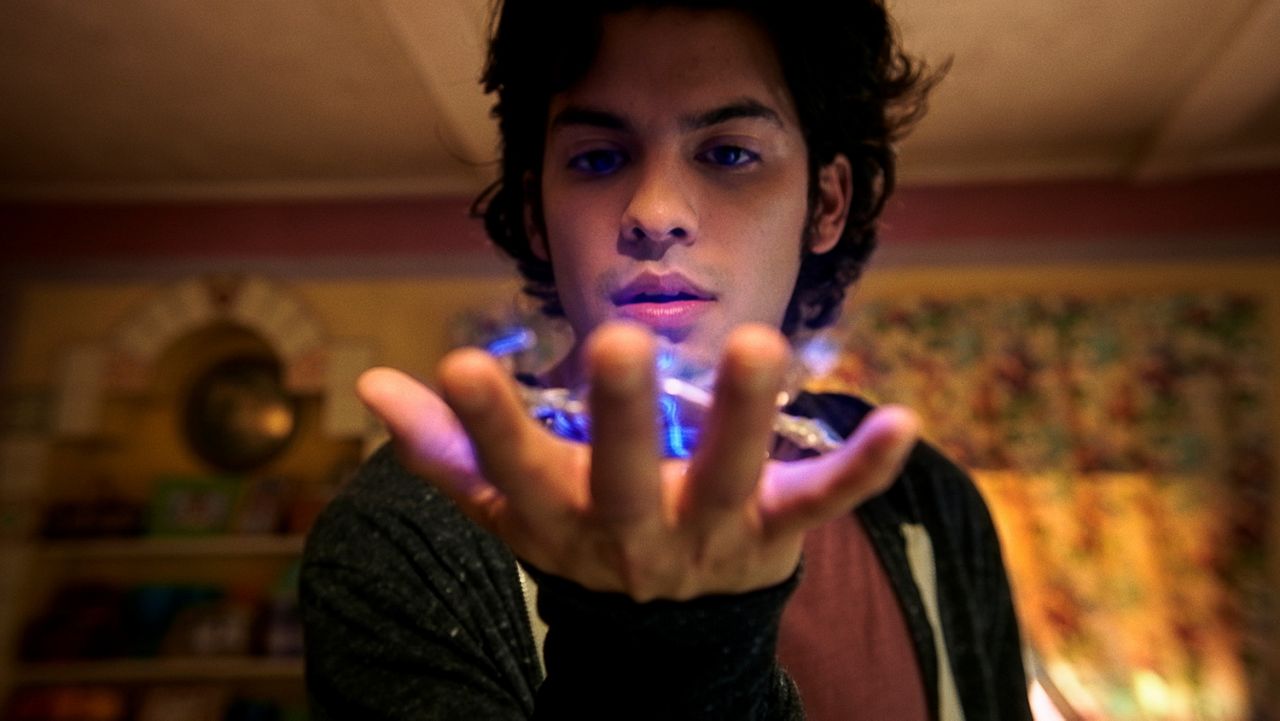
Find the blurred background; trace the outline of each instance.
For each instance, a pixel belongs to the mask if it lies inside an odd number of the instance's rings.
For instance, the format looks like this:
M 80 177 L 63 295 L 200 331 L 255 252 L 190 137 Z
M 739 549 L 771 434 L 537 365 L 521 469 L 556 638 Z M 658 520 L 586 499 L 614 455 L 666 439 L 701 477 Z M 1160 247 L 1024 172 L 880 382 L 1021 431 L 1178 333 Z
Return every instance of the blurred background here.
M 488 245 L 468 205 L 494 174 L 495 130 L 476 80 L 482 62 L 488 0 L 112 0 L 21 0 L 7 4 L 0 35 L 0 711 L 5 719 L 305 719 L 294 572 L 309 523 L 382 434 L 351 392 L 361 369 L 387 363 L 426 377 L 445 350 L 527 317 L 512 270 Z M 1128 3 L 898 0 L 891 4 L 909 49 L 951 69 L 917 131 L 901 147 L 901 186 L 886 212 L 880 251 L 826 346 L 835 352 L 811 385 L 912 404 L 924 415 L 928 437 L 974 471 L 1000 526 L 1036 680 L 1038 719 L 1269 719 L 1278 706 L 1276 464 L 1280 390 L 1280 0 L 1132 0 Z

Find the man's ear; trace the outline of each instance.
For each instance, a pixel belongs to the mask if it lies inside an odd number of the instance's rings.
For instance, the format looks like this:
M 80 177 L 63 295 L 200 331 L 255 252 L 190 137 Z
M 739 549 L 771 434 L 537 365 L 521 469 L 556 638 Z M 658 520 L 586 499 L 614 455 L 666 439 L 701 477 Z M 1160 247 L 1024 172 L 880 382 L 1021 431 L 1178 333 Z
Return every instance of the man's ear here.
M 535 175 L 531 171 L 525 173 L 523 177 L 523 222 L 525 232 L 530 244 L 531 252 L 542 261 L 549 262 L 550 258 L 549 248 L 546 241 L 541 206 L 540 185 Z
M 830 251 L 839 242 L 845 227 L 851 202 L 852 190 L 852 170 L 848 157 L 838 153 L 830 162 L 819 169 L 817 180 L 817 195 L 810 224 L 807 249 L 814 254 L 821 254 Z

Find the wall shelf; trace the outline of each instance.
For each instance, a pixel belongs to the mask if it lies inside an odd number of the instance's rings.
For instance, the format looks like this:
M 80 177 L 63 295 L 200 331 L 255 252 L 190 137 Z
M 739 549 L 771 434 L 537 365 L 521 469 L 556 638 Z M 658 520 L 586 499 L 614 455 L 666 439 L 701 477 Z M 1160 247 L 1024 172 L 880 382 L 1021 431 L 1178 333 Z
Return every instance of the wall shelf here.
M 50 560 L 85 561 L 93 560 L 143 558 L 232 557 L 288 557 L 301 555 L 305 544 L 305 535 L 234 535 L 195 537 L 162 537 L 53 541 L 36 544 L 37 555 Z
M 198 658 L 167 657 L 143 659 L 111 659 L 69 662 L 47 662 L 17 665 L 13 678 L 18 685 L 78 683 L 139 683 L 193 681 L 301 681 L 303 677 L 303 661 L 299 658 L 223 657 Z

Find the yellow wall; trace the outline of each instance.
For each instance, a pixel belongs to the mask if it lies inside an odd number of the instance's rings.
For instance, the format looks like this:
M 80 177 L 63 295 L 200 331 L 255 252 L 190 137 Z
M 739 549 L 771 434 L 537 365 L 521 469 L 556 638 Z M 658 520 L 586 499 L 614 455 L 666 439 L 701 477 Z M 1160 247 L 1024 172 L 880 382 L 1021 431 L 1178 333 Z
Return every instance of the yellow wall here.
M 281 282 L 308 304 L 331 338 L 372 341 L 377 363 L 399 367 L 415 374 L 428 375 L 449 344 L 445 321 L 463 310 L 493 308 L 514 303 L 520 286 L 514 277 L 477 275 L 445 278 L 295 279 Z M 855 315 L 859 301 L 915 294 L 952 295 L 1033 292 L 1098 294 L 1171 292 L 1192 290 L 1249 292 L 1280 302 L 1280 256 L 1272 260 L 1209 263 L 1010 266 L 872 267 L 850 301 L 848 315 Z M 61 352 L 74 342 L 106 340 L 114 328 L 168 285 L 141 281 L 119 282 L 33 281 L 19 283 L 14 290 L 14 315 L 5 387 L 38 388 L 49 384 Z
M 519 301 L 518 281 L 512 276 L 480 274 L 445 278 L 301 278 L 275 281 L 302 301 L 330 339 L 365 342 L 373 349 L 373 363 L 395 366 L 429 380 L 436 362 L 450 347 L 448 320 L 467 310 L 509 307 Z M 1068 293 L 1090 295 L 1199 291 L 1240 291 L 1269 299 L 1271 337 L 1280 339 L 1280 259 L 1209 263 L 1006 266 L 872 267 L 849 303 L 847 317 L 856 317 L 859 302 L 921 294 L 950 297 L 974 294 Z M 113 331 L 171 285 L 167 282 L 39 281 L 21 282 L 13 291 L 15 316 L 5 388 L 21 391 L 49 392 L 62 353 L 75 342 L 109 341 Z M 166 399 L 141 397 L 111 400 L 104 409 L 109 421 L 132 413 L 121 405 L 150 405 L 144 428 L 150 439 L 148 448 L 137 453 L 105 454 L 96 445 L 68 446 L 64 455 L 76 456 L 72 468 L 115 457 L 108 465 L 114 478 L 134 473 L 150 477 L 166 471 L 196 472 L 199 465 L 182 446 L 176 432 L 172 408 L 165 410 Z M 1273 368 L 1280 378 L 1280 344 L 1272 343 Z M 314 457 L 316 451 L 298 443 L 290 454 Z M 297 471 L 297 464 L 285 459 L 276 465 L 281 472 Z M 1280 409 L 1279 394 L 1272 408 Z
M 873 267 L 851 300 L 847 314 L 855 317 L 859 302 L 920 294 L 955 297 L 972 294 L 1073 293 L 1087 296 L 1201 291 L 1212 292 L 1237 291 L 1268 299 L 1273 379 L 1280 379 L 1280 266 L 1279 256 L 1273 259 L 1227 262 L 1017 266 Z M 510 276 L 480 275 L 443 278 L 300 278 L 278 281 L 307 305 L 330 339 L 365 341 L 372 345 L 374 363 L 395 366 L 426 378 L 450 344 L 446 321 L 465 310 L 510 306 L 518 298 L 518 281 Z M 12 289 L 13 313 L 4 390 L 41 393 L 50 390 L 61 354 L 74 343 L 109 340 L 114 329 L 166 288 L 169 284 L 134 280 L 117 282 L 36 280 L 21 282 Z M 50 465 L 50 476 L 64 479 L 53 495 L 76 495 L 64 482 L 93 467 L 132 486 L 163 472 L 191 471 L 196 467 L 173 430 L 174 418 L 163 398 L 113 399 L 105 409 L 108 415 L 130 412 L 119 404 L 152 404 L 142 415 L 150 442 L 128 453 L 114 455 L 99 444 L 62 444 Z M 1273 428 L 1280 429 L 1280 382 L 1272 382 Z M 289 453 L 316 458 L 316 450 L 300 445 Z M 1280 579 L 1280 554 L 1272 554 L 1273 579 Z M 1280 523 L 1274 523 L 1272 548 L 1280 548 Z M 298 472 L 303 467 L 285 459 L 280 470 Z
M 427 374 L 449 346 L 444 321 L 462 310 L 513 302 L 519 287 L 514 278 L 479 275 L 444 279 L 300 280 L 281 281 L 286 288 L 295 292 L 324 326 L 330 339 L 372 340 L 377 363 L 396 366 L 417 374 Z M 138 281 L 120 282 L 33 281 L 21 283 L 14 289 L 14 319 L 6 385 L 11 388 L 36 388 L 49 385 L 61 353 L 73 343 L 107 340 L 118 325 L 165 289 L 168 284 Z

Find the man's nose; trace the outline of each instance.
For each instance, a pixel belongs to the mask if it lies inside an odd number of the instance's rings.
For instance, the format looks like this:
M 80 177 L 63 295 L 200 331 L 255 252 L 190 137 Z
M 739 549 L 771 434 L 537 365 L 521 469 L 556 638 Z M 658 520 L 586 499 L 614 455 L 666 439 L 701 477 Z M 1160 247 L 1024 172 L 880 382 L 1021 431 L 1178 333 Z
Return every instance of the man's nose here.
M 630 250 L 628 254 L 645 259 L 655 259 L 662 256 L 672 245 L 691 244 L 697 237 L 697 216 L 679 169 L 668 163 L 651 163 L 642 169 L 632 196 L 622 220 L 620 243 Z

